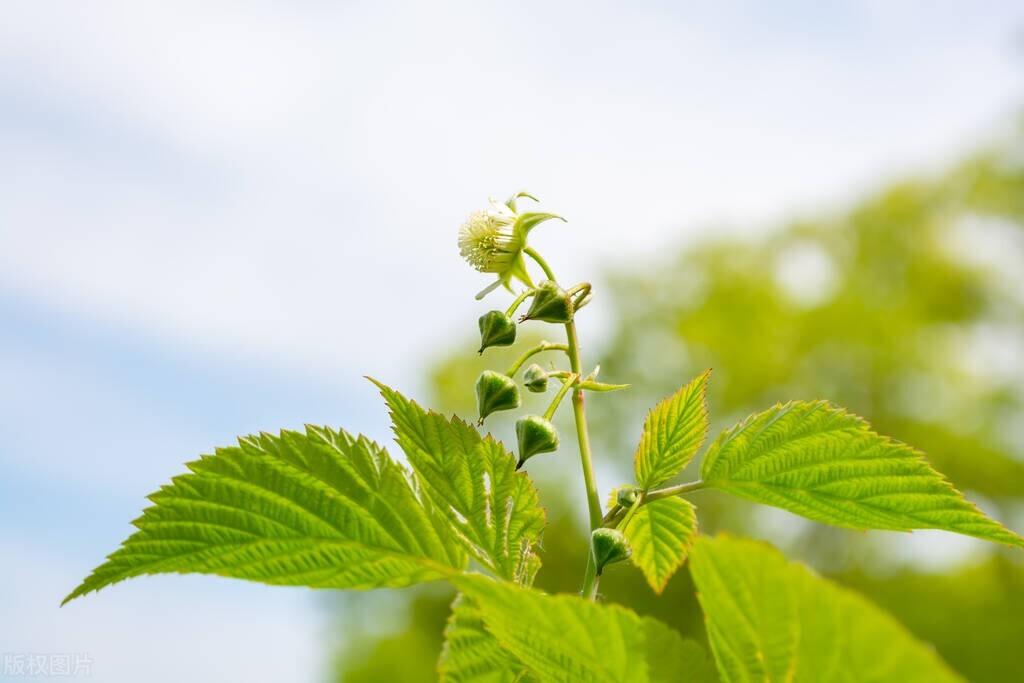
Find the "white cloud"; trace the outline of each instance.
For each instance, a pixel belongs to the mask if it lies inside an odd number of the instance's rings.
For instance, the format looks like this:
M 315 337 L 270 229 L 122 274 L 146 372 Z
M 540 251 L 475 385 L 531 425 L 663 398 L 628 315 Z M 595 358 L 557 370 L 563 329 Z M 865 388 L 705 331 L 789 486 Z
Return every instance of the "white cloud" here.
M 770 16 L 748 4 L 712 9 L 591 3 L 497 8 L 478 3 L 432 5 L 387 3 L 347 6 L 132 3 L 47 7 L 45 3 L 17 3 L 0 29 L 0 72 L 13 104 L 0 131 L 6 150 L 0 173 L 9 193 L 0 209 L 0 285 L 48 305 L 148 329 L 177 344 L 304 369 L 411 368 L 419 357 L 411 342 L 446 338 L 450 324 L 469 322 L 480 279 L 458 262 L 453 245 L 457 222 L 487 194 L 506 192 L 526 183 L 574 222 L 537 233 L 572 277 L 594 272 L 595 261 L 651 252 L 712 219 L 746 226 L 877 181 L 894 166 L 949 156 L 1012 107 L 1021 81 L 1011 48 L 1013 21 L 1023 14 L 1011 5 L 966 17 L 953 6 L 910 12 L 885 4 L 827 12 L 796 5 Z

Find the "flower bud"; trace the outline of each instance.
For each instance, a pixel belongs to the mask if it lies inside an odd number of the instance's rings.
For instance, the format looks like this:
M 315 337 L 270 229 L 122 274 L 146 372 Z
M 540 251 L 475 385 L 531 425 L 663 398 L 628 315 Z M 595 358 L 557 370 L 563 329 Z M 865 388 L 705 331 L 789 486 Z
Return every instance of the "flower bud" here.
M 597 574 L 601 575 L 605 566 L 626 560 L 631 556 L 631 549 L 623 533 L 616 529 L 604 528 L 598 528 L 592 532 L 592 552 Z
M 537 454 L 551 452 L 557 450 L 559 443 L 558 433 L 549 420 L 537 415 L 529 415 L 519 419 L 516 424 L 516 430 L 519 452 L 519 459 L 516 469 L 520 469 L 527 459 Z
M 553 281 L 545 280 L 537 287 L 532 299 L 531 305 L 523 320 L 538 320 L 553 323 L 569 323 L 573 317 L 573 304 L 570 296 Z
M 502 311 L 492 310 L 480 317 L 478 323 L 481 339 L 481 345 L 479 350 L 480 354 L 487 348 L 494 346 L 508 346 L 514 344 L 516 337 L 516 326 L 514 321 Z
M 629 508 L 633 506 L 640 494 L 641 490 L 638 486 L 625 485 L 616 489 L 616 503 L 624 508 Z
M 548 382 L 548 374 L 539 364 L 531 364 L 524 373 L 524 385 L 530 392 L 537 393 L 542 393 L 547 390 Z
M 514 409 L 520 407 L 520 397 L 518 387 L 513 379 L 505 375 L 488 370 L 481 373 L 476 384 L 476 391 L 479 413 L 479 420 L 481 424 L 486 417 L 495 411 Z

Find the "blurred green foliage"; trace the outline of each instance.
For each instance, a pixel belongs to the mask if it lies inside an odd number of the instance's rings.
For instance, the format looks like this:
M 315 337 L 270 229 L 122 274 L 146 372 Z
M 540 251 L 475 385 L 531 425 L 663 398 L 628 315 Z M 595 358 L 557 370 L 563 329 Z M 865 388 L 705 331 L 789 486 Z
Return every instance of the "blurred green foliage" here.
M 602 378 L 633 383 L 630 391 L 588 402 L 599 467 L 626 482 L 644 412 L 708 366 L 713 369 L 708 402 L 720 428 L 774 402 L 794 398 L 827 398 L 868 418 L 879 431 L 919 447 L 942 472 L 989 512 L 1020 531 L 1024 506 L 1024 168 L 1024 135 L 980 152 L 941 176 L 898 182 L 839 215 L 796 222 L 759 239 L 719 237 L 683 248 L 668 261 L 642 263 L 612 274 L 596 292 L 596 304 L 613 308 L 611 337 L 601 354 Z M 951 547 L 967 549 L 939 567 L 918 560 L 906 534 L 843 532 L 708 492 L 694 494 L 704 532 L 723 528 L 764 538 L 858 590 L 894 614 L 971 681 L 1008 681 L 1020 676 L 1018 645 L 1024 633 L 1024 566 L 1019 552 L 950 540 Z M 433 680 L 450 592 L 413 590 L 406 620 L 384 636 L 366 631 L 352 618 L 344 624 L 347 655 L 338 658 L 338 680 Z M 567 446 L 561 456 L 530 464 L 552 523 L 545 537 L 544 563 L 537 585 L 549 591 L 576 591 L 586 555 L 574 450 Z M 625 603 L 670 623 L 686 635 L 703 639 L 703 627 L 688 571 L 680 571 L 661 598 L 653 595 L 635 568 L 610 570 L 601 587 L 606 599 Z M 477 373 L 486 367 L 503 369 L 529 341 L 476 358 L 470 338 L 465 349 L 439 360 L 431 374 L 435 407 L 474 415 L 472 388 Z

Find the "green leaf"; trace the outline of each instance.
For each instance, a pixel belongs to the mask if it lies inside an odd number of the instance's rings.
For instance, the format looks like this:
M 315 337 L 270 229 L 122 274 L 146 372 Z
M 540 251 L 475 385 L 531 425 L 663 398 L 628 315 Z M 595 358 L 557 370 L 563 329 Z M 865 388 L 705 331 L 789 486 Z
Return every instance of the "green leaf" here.
M 515 470 L 516 458 L 491 436 L 481 437 L 476 429 L 457 417 L 447 418 L 432 411 L 427 411 L 389 387 L 372 380 L 379 387 L 390 409 L 397 440 L 430 497 L 447 516 L 452 527 L 471 554 L 487 568 L 504 578 L 529 584 L 540 563 L 534 549 L 545 527 L 545 512 L 540 506 L 535 488 L 526 474 Z
M 801 565 L 789 562 L 776 550 L 760 542 L 724 537 L 713 539 L 702 537 L 694 546 L 690 567 L 706 617 L 710 643 L 724 682 L 774 683 L 783 681 L 801 683 L 952 683 L 961 681 L 929 647 L 915 640 L 898 622 L 860 596 L 819 577 Z
M 710 369 L 653 408 L 645 419 L 644 427 L 635 456 L 635 471 L 637 483 L 645 489 L 660 485 L 680 472 L 691 460 L 705 439 L 708 428 L 708 419 L 705 395 Z
M 660 594 L 673 574 L 684 563 L 697 531 L 696 507 L 680 497 L 670 497 L 653 501 L 638 508 L 623 531 L 632 549 L 632 562 L 640 568 L 652 589 Z
M 470 598 L 460 593 L 455 599 L 445 632 L 445 640 L 438 667 L 442 683 L 525 683 L 532 680 L 523 664 L 501 646 L 498 642 L 485 628 L 482 614 Z
M 705 649 L 695 641 L 683 638 L 678 632 L 661 622 L 649 617 L 644 617 L 643 622 L 646 640 L 646 649 L 650 681 L 660 683 L 719 683 L 719 678 L 714 662 Z
M 905 530 L 930 528 L 941 529 L 1011 545 L 1024 546 L 1024 539 L 986 517 L 925 461 L 922 454 L 908 446 L 872 432 L 865 420 L 823 401 L 786 403 L 755 415 L 723 433 L 711 446 L 702 464 L 702 477 L 706 484 L 761 503 L 777 506 L 821 522 L 857 529 Z
M 526 665 L 540 680 L 571 683 L 586 681 L 594 683 L 668 683 L 682 680 L 711 683 L 717 679 L 708 677 L 706 655 L 697 643 L 685 640 L 666 626 L 650 618 L 642 618 L 622 606 L 600 604 L 572 595 L 550 595 L 479 575 L 468 574 L 453 579 L 460 589 L 474 600 L 487 629 L 505 649 Z M 678 671 L 692 671 L 686 678 L 678 678 Z
M 134 524 L 138 529 L 63 602 L 131 577 L 159 573 L 205 573 L 282 585 L 362 589 L 401 586 L 441 578 L 467 565 L 464 550 L 452 540 L 446 519 L 415 489 L 406 470 L 391 460 L 381 447 L 363 437 L 354 438 L 345 432 L 309 426 L 304 433 L 289 431 L 241 438 L 237 447 L 224 448 L 187 465 L 191 472 L 175 478 L 149 498 L 153 503 Z

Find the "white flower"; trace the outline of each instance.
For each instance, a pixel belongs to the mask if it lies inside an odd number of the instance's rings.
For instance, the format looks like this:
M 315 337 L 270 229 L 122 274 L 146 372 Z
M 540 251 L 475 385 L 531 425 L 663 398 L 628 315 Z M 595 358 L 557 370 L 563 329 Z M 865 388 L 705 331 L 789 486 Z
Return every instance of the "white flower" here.
M 530 212 L 518 213 L 515 200 L 524 197 L 536 200 L 533 196 L 520 191 L 502 204 L 492 200 L 489 209 L 472 213 L 460 229 L 458 242 L 461 256 L 478 271 L 497 274 L 496 281 L 479 293 L 476 298 L 481 298 L 501 284 L 511 291 L 511 283 L 514 277 L 530 288 L 534 286 L 523 257 L 527 234 L 539 223 L 554 218 L 565 220 L 554 214 Z
M 492 202 L 492 206 L 487 210 L 473 212 L 460 229 L 458 241 L 461 255 L 471 265 L 479 271 L 493 273 L 503 276 L 511 270 L 520 257 L 524 242 L 515 227 L 516 216 L 507 208 Z

